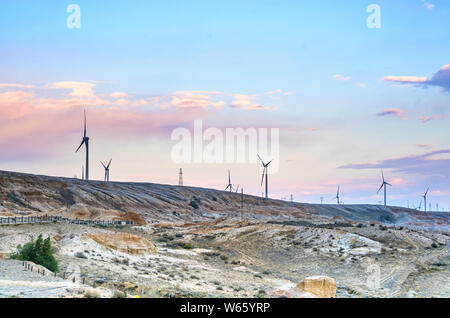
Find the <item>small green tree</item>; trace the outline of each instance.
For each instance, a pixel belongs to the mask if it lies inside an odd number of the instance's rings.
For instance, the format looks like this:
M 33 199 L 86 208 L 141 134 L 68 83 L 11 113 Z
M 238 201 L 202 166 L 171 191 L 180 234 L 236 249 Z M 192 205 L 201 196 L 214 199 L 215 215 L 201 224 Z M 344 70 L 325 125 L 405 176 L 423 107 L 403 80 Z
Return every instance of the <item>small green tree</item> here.
M 58 272 L 59 270 L 57 261 L 53 255 L 53 250 L 51 246 L 50 236 L 44 240 L 41 233 L 38 238 L 35 242 L 30 242 L 24 245 L 25 246 L 18 245 L 17 249 L 17 253 L 13 254 L 10 258 L 26 261 L 30 261 L 43 266 L 50 270 L 54 272 Z

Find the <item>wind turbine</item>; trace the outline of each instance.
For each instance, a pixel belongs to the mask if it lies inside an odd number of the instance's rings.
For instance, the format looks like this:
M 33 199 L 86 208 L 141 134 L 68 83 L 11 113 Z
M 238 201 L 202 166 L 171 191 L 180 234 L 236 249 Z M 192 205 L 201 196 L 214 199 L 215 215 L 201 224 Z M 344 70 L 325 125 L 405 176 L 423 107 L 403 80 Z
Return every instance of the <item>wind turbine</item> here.
M 238 185 L 235 192 L 238 193 L 239 187 L 240 185 L 238 183 Z
M 109 168 L 112 160 L 111 158 L 108 164 L 109 165 L 105 165 L 102 161 L 100 161 L 103 166 L 105 170 L 105 182 L 109 182 L 109 171 L 110 169 Z
M 384 176 L 383 169 L 381 170 L 382 174 L 382 183 L 377 193 L 378 194 L 384 186 L 384 206 L 386 206 L 387 205 L 386 200 L 386 185 L 392 186 L 392 185 L 385 181 Z
M 427 196 L 429 191 L 429 187 L 426 192 L 423 196 L 420 196 L 424 198 L 424 210 L 426 213 L 427 209 Z
M 228 170 L 228 185 L 225 189 L 226 192 L 229 188 L 230 193 L 231 192 L 233 191 L 233 187 L 231 183 L 230 170 Z
M 78 151 L 82 146 L 84 144 L 86 148 L 86 167 L 85 180 L 89 180 L 89 137 L 87 137 L 86 132 L 86 113 L 84 110 L 84 135 L 81 143 L 79 147 L 77 148 L 76 153 L 78 152 Z
M 336 198 L 335 196 L 333 199 L 337 199 L 337 203 L 339 206 L 340 202 L 340 186 L 338 186 Z
M 265 177 L 265 197 L 267 200 L 268 196 L 268 167 L 273 160 L 272 160 L 266 164 L 261 158 L 258 154 L 258 157 L 260 160 L 263 166 L 263 171 L 261 183 L 261 187 L 263 185 L 264 179 Z

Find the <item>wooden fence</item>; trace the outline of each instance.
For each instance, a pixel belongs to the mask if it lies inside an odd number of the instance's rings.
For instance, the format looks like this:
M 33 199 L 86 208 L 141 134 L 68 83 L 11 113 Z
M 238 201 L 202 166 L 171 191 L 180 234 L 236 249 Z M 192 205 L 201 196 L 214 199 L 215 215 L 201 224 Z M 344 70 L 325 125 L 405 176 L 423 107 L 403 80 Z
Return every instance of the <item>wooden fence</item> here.
M 112 226 L 129 225 L 133 225 L 133 221 L 125 220 L 127 221 L 122 221 L 114 220 L 110 221 L 100 220 L 91 220 L 73 219 L 65 218 L 58 216 L 51 216 L 45 215 L 43 216 L 28 216 L 6 217 L 0 217 L 0 225 L 28 224 L 43 223 L 63 223 L 70 224 L 91 225 Z

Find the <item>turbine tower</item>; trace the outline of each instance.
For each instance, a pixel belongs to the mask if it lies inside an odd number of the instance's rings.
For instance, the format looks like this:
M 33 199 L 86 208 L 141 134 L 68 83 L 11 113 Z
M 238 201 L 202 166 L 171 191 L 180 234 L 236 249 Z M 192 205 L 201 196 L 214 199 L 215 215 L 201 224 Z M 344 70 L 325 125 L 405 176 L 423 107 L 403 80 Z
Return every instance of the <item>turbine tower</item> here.
M 183 186 L 183 175 L 182 168 L 180 168 L 179 173 L 179 186 Z
M 105 165 L 102 161 L 100 161 L 103 166 L 105 170 L 105 182 L 109 182 L 109 173 L 110 169 L 109 168 L 112 160 L 111 158 L 108 164 L 109 165 Z
M 377 193 L 378 194 L 384 186 L 384 206 L 388 205 L 387 204 L 386 195 L 386 187 L 387 185 L 392 186 L 392 185 L 385 181 L 384 176 L 383 170 L 381 170 L 382 174 L 382 183 Z
M 429 191 L 429 187 L 426 192 L 422 197 L 424 198 L 424 211 L 427 212 L 427 196 Z
M 228 184 L 226 188 L 225 189 L 226 192 L 229 188 L 230 193 L 231 192 L 233 191 L 233 187 L 231 183 L 230 170 L 228 170 Z
M 261 183 L 261 187 L 263 185 L 264 179 L 265 177 L 265 197 L 267 200 L 268 196 L 268 167 L 273 160 L 272 160 L 266 164 L 261 158 L 258 154 L 258 157 L 260 160 L 263 166 L 263 171 Z
M 84 110 L 84 135 L 81 143 L 79 147 L 77 148 L 76 153 L 78 152 L 78 151 L 82 146 L 84 144 L 86 148 L 86 165 L 85 169 L 86 171 L 85 176 L 85 180 L 89 180 L 89 137 L 87 137 L 86 132 L 86 113 Z

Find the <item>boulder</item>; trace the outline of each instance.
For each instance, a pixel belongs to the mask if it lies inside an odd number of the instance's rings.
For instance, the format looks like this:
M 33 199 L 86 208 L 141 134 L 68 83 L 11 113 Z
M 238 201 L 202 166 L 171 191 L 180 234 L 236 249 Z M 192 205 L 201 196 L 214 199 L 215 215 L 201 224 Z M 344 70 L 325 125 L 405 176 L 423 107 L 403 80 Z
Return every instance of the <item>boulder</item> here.
M 314 295 L 319 298 L 336 298 L 336 281 L 333 279 L 326 276 L 315 276 L 313 277 L 308 277 L 301 281 L 297 286 L 297 288 L 304 292 L 310 293 Z

